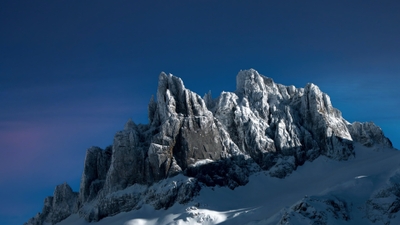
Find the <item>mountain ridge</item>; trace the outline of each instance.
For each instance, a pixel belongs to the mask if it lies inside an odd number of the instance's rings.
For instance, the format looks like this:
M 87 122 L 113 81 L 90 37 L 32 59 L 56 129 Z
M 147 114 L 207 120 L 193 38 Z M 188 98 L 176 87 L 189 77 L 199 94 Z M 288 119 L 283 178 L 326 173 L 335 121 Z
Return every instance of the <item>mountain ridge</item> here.
M 168 208 L 177 203 L 183 204 L 188 202 L 199 193 L 202 186 L 226 186 L 232 189 L 247 184 L 250 175 L 260 171 L 267 171 L 271 177 L 283 178 L 288 176 L 300 166 L 321 156 L 336 160 L 346 160 L 356 157 L 353 143 L 358 142 L 368 147 L 379 149 L 393 147 L 389 139 L 385 137 L 381 129 L 372 123 L 349 123 L 342 116 L 340 111 L 332 106 L 329 96 L 321 91 L 316 85 L 309 83 L 303 89 L 274 83 L 272 79 L 259 74 L 255 69 L 240 71 L 237 76 L 237 87 L 235 92 L 222 92 L 220 96 L 213 99 L 210 92 L 202 98 L 197 94 L 185 88 L 182 80 L 170 74 L 160 73 L 156 100 L 152 96 L 148 108 L 149 124 L 135 124 L 131 119 L 125 124 L 124 129 L 115 135 L 113 145 L 103 150 L 95 146 L 87 150 L 79 193 L 63 194 L 55 191 L 53 199 L 46 200 L 44 210 L 25 224 L 41 225 L 47 222 L 55 224 L 76 213 L 88 221 L 98 221 L 105 217 L 140 208 L 145 204 L 151 204 L 155 209 Z M 171 183 L 166 182 L 166 178 L 172 178 L 177 176 L 181 178 L 174 183 L 174 188 L 170 189 Z M 73 201 L 73 205 L 69 204 L 69 212 L 57 213 L 65 206 L 65 202 Z M 133 189 L 128 193 L 114 194 L 128 189 Z M 156 183 L 160 183 L 162 189 L 154 189 Z M 71 189 L 64 184 L 56 188 Z

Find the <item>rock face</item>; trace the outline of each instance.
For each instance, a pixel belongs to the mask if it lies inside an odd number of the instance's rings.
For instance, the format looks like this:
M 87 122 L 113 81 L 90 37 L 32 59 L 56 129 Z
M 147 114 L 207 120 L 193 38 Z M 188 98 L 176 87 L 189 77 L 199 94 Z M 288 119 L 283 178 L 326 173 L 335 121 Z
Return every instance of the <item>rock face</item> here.
M 340 111 L 334 108 L 331 104 L 329 96 L 321 92 L 318 87 L 313 84 L 307 84 L 305 88 L 296 88 L 292 86 L 286 86 L 274 83 L 272 79 L 261 75 L 255 70 L 240 71 L 237 77 L 237 89 L 235 93 L 227 92 L 222 93 L 220 97 L 213 101 L 207 96 L 207 102 L 216 118 L 220 121 L 230 137 L 242 152 L 251 156 L 261 168 L 268 169 L 273 167 L 273 176 L 284 177 L 299 165 L 303 164 L 307 160 L 312 160 L 321 155 L 340 160 L 345 160 L 354 156 L 351 136 L 347 126 L 348 122 L 342 118 Z
M 149 116 L 150 124 L 145 126 L 138 126 L 131 121 L 127 123 L 124 130 L 119 132 L 115 135 L 113 147 L 112 162 L 106 181 L 104 190 L 108 193 L 125 188 L 130 185 L 137 183 L 142 184 L 150 184 L 181 172 L 198 161 L 206 159 L 218 160 L 229 155 L 230 146 L 224 146 L 221 135 L 222 130 L 216 122 L 212 114 L 207 108 L 202 98 L 184 87 L 182 80 L 176 77 L 162 73 L 159 78 L 159 82 L 157 94 L 157 102 L 151 101 L 149 105 Z
M 122 131 L 117 132 L 112 146 L 103 150 L 96 147 L 90 148 L 87 153 L 78 196 L 66 198 L 61 203 L 66 205 L 68 210 L 61 212 L 57 211 L 59 203 L 54 203 L 55 199 L 46 199 L 43 213 L 35 217 L 30 224 L 53 223 L 68 214 L 77 212 L 88 221 L 96 221 L 107 216 L 139 208 L 144 204 L 152 204 L 156 209 L 167 208 L 176 202 L 185 203 L 198 193 L 201 183 L 209 186 L 220 185 L 232 188 L 247 184 L 249 175 L 257 171 L 266 170 L 271 176 L 283 178 L 307 161 L 311 161 L 322 155 L 339 160 L 345 160 L 354 157 L 353 140 L 370 147 L 380 145 L 391 147 L 391 143 L 383 134 L 380 128 L 371 123 L 349 123 L 342 117 L 341 112 L 332 106 L 329 96 L 324 93 L 314 84 L 307 84 L 304 89 L 277 84 L 270 78 L 261 75 L 256 71 L 251 69 L 239 72 L 236 79 L 237 87 L 236 92 L 224 92 L 214 100 L 209 92 L 203 98 L 186 88 L 179 77 L 160 73 L 156 98 L 152 97 L 148 107 L 149 125 L 136 124 L 130 119 Z M 157 191 L 157 185 L 164 185 L 161 191 Z M 185 179 L 173 180 L 186 175 Z
M 82 175 L 79 193 L 78 203 L 78 207 L 84 203 L 93 199 L 97 196 L 98 192 L 102 189 L 106 178 L 107 172 L 110 166 L 111 161 L 112 149 L 111 147 L 108 147 L 104 150 L 98 147 L 92 147 L 87 150 L 86 155 L 84 166 L 84 170 Z
M 61 221 L 65 219 L 73 213 L 74 213 L 76 201 L 77 201 L 78 193 L 72 191 L 71 187 L 65 183 L 60 185 L 56 186 L 53 196 L 47 197 L 44 201 L 44 205 L 42 213 L 38 213 L 35 217 L 31 218 L 25 225 L 41 225 L 46 223 L 53 224 Z
M 176 203 L 184 204 L 190 201 L 193 197 L 197 195 L 201 188 L 197 180 L 193 178 L 182 176 L 184 175 L 178 175 L 178 177 L 168 178 L 149 186 L 145 185 L 135 184 L 123 190 L 113 192 L 104 197 L 100 197 L 93 201 L 88 205 L 83 206 L 79 211 L 79 215 L 89 221 L 98 221 L 105 217 L 114 215 L 123 212 L 127 212 L 132 210 L 139 209 L 145 204 L 151 205 L 156 209 L 166 209 Z
M 310 224 L 321 224 L 319 225 L 337 224 L 344 223 L 342 222 L 350 220 L 350 208 L 347 202 L 334 196 L 324 197 L 318 197 L 314 196 L 312 197 L 306 197 L 302 200 L 284 212 L 281 219 L 278 224 L 280 225 L 289 224 L 305 225 Z
M 382 147 L 387 147 L 391 148 L 393 147 L 391 141 L 387 138 L 384 135 L 380 127 L 376 126 L 373 122 L 367 122 L 363 123 L 357 122 L 355 122 L 350 125 L 348 125 L 349 130 L 351 134 L 355 141 L 359 142 L 365 146 L 368 147 L 373 147 L 377 148 Z

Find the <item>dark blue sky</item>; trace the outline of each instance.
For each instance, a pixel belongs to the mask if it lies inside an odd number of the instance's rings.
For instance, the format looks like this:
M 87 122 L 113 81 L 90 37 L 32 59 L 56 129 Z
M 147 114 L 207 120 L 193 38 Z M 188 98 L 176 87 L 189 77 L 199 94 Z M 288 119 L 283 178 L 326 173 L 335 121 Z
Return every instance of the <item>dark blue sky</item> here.
M 0 223 L 5 225 L 22 223 L 42 209 L 44 196 L 52 195 L 55 185 L 67 181 L 77 192 L 86 149 L 93 145 L 104 147 L 112 143 L 114 133 L 122 128 L 129 117 L 138 123 L 147 123 L 147 104 L 152 94 L 156 93 L 158 74 L 163 71 L 182 77 L 186 87 L 202 95 L 210 90 L 215 98 L 222 91 L 235 91 L 235 76 L 239 70 L 252 68 L 282 84 L 303 87 L 309 82 L 315 83 L 330 96 L 334 106 L 342 111 L 344 117 L 349 121 L 374 121 L 394 143 L 395 147 L 400 148 L 400 113 L 399 85 L 400 80 L 400 3 L 396 1 L 290 1 L 207 1 L 203 0 L 173 1 L 107 1 L 103 0 L 89 1 L 68 0 L 60 1 L 32 1 L 2 0 L 0 6 L 0 116 Z

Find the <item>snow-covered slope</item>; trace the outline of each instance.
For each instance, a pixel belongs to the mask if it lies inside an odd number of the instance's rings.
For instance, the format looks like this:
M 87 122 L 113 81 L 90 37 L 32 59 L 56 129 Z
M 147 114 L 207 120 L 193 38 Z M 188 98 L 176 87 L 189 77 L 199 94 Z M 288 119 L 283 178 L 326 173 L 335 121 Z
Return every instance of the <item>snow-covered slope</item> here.
M 363 217 L 371 221 L 389 219 L 397 212 L 396 187 L 397 178 L 391 178 L 388 187 L 381 185 L 374 186 L 362 199 L 369 202 L 365 206 L 361 204 L 361 197 L 353 204 L 333 194 L 353 191 L 343 189 L 353 182 L 355 186 L 368 179 L 389 179 L 388 171 L 396 167 L 393 159 L 398 157 L 389 139 L 385 137 L 381 129 L 372 123 L 349 123 L 342 116 L 340 111 L 332 106 L 328 95 L 320 91 L 315 84 L 307 84 L 304 89 L 274 83 L 272 79 L 261 75 L 256 70 L 240 71 L 237 77 L 237 88 L 235 92 L 224 92 L 214 100 L 209 93 L 204 98 L 185 88 L 180 78 L 162 73 L 159 77 L 157 99 L 152 98 L 149 104 L 149 125 L 137 125 L 130 119 L 122 130 L 115 135 L 113 145 L 103 150 L 97 147 L 90 148 L 87 152 L 79 193 L 74 193 L 67 184 L 58 186 L 53 197 L 47 198 L 42 212 L 26 223 L 39 225 L 50 223 L 72 224 L 90 222 L 123 224 L 129 220 L 129 224 L 151 223 L 159 224 L 228 223 L 242 224 L 257 221 L 261 224 L 296 224 L 300 221 L 315 220 L 321 224 L 332 223 L 332 219 L 348 221 L 354 218 L 352 205 L 364 210 L 367 215 Z M 389 211 L 383 219 L 373 215 Z M 380 201 L 390 201 L 385 206 L 377 207 Z M 338 185 L 336 192 L 326 190 Z
M 177 204 L 166 210 L 155 210 L 150 205 L 145 205 L 141 209 L 119 214 L 102 220 L 93 224 L 102 225 L 179 224 L 302 224 L 313 224 L 318 221 L 322 224 L 400 224 L 400 217 L 397 212 L 391 205 L 399 205 L 399 189 L 393 189 L 393 182 L 400 186 L 400 152 L 390 149 L 382 149 L 378 151 L 358 144 L 355 148 L 356 157 L 347 161 L 338 161 L 323 157 L 306 163 L 284 179 L 274 178 L 262 171 L 251 176 L 248 184 L 232 190 L 226 187 L 203 187 L 198 196 L 186 204 Z M 58 224 L 61 225 L 74 224 L 81 225 L 90 224 L 76 214 Z M 377 203 L 379 207 L 373 207 Z

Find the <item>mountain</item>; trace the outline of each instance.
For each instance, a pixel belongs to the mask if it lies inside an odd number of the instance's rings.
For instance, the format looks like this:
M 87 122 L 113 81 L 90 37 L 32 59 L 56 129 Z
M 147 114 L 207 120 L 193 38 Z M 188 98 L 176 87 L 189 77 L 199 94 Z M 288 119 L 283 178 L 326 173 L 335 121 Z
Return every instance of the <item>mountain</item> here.
M 149 124 L 135 124 L 131 119 L 126 123 L 123 130 L 116 133 L 113 144 L 105 149 L 92 147 L 87 150 L 79 192 L 73 192 L 67 183 L 57 186 L 53 197 L 46 198 L 42 212 L 28 221 L 26 225 L 58 224 L 85 224 L 90 221 L 99 224 L 215 224 L 219 223 L 240 224 L 351 224 L 381 222 L 389 225 L 400 209 L 399 172 L 395 171 L 400 156 L 378 126 L 372 123 L 349 123 L 342 117 L 341 112 L 333 107 L 327 94 L 311 83 L 302 88 L 277 84 L 270 78 L 261 75 L 256 71 L 252 69 L 238 72 L 236 92 L 223 92 L 215 99 L 208 93 L 202 98 L 185 87 L 181 79 L 172 75 L 160 73 L 156 98 L 152 97 L 148 107 Z

